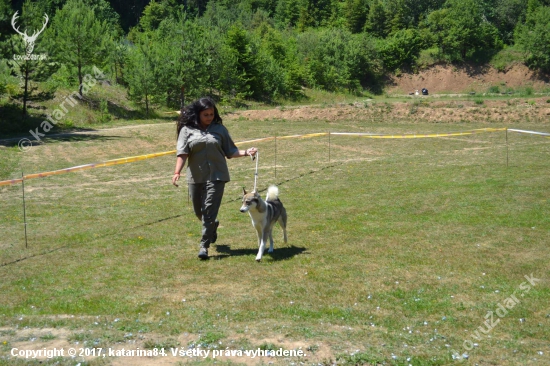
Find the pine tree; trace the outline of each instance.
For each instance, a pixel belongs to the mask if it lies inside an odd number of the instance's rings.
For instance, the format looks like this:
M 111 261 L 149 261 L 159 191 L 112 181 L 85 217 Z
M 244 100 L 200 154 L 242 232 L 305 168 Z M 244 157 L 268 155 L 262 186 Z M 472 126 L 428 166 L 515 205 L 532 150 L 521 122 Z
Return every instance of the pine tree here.
M 345 15 L 347 28 L 353 33 L 358 33 L 362 32 L 369 12 L 369 7 L 367 1 L 363 0 L 346 0 L 345 7 Z
M 37 32 L 39 25 L 36 21 L 31 26 L 23 25 L 15 27 L 24 29 L 23 33 L 27 35 L 38 35 L 32 43 L 28 42 L 25 38 L 18 34 L 12 36 L 9 41 L 9 49 L 11 52 L 11 56 L 8 60 L 8 64 L 13 74 L 18 76 L 22 82 L 23 91 L 20 97 L 23 106 L 22 111 L 23 116 L 27 116 L 27 106 L 28 102 L 32 97 L 33 92 L 37 90 L 37 86 L 32 82 L 46 81 L 56 70 L 58 65 L 52 61 L 45 46 L 44 35 Z M 45 21 L 44 14 L 39 14 L 42 8 L 27 0 L 23 5 L 22 12 L 22 17 L 28 19 L 36 19 Z M 46 28 L 47 21 L 42 24 L 42 30 Z M 15 22 L 20 22 L 19 18 L 14 17 Z
M 149 110 L 151 102 L 151 97 L 155 92 L 155 87 L 157 83 L 157 79 L 155 73 L 155 65 L 157 65 L 151 54 L 151 50 L 150 45 L 139 45 L 129 50 L 126 65 L 125 80 L 128 84 L 128 95 L 130 99 L 141 103 L 145 103 L 146 116 L 149 116 Z
M 379 0 L 375 0 L 371 4 L 365 25 L 364 30 L 369 33 L 378 37 L 383 38 L 388 34 L 388 17 L 385 9 L 383 4 Z
M 237 70 L 238 84 L 243 85 L 242 93 L 253 97 L 257 97 L 261 94 L 259 74 L 257 64 L 257 59 L 248 35 L 245 29 L 239 24 L 237 24 L 228 31 L 226 40 L 227 44 L 236 58 L 237 62 Z
M 300 7 L 299 0 L 279 0 L 276 7 L 274 19 L 279 28 L 292 28 L 296 26 L 300 17 Z
M 62 9 L 57 12 L 53 21 L 53 29 L 55 41 L 56 52 L 56 56 L 59 61 L 76 69 L 79 83 L 79 93 L 82 97 L 83 80 L 85 69 L 94 66 L 102 65 L 105 59 L 105 39 L 107 27 L 105 22 L 100 21 L 96 16 L 93 9 L 88 6 L 83 0 L 69 0 Z

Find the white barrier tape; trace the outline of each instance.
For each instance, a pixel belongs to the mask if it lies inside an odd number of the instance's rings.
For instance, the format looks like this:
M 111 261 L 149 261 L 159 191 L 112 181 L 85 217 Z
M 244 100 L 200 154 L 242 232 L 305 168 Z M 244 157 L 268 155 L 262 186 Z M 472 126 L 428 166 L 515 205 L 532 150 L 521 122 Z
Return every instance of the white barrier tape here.
M 508 131 L 516 132 L 526 134 L 538 135 L 543 136 L 550 137 L 550 133 L 539 132 L 535 131 L 522 130 L 516 129 L 508 129 Z
M 380 134 L 362 133 L 330 133 L 333 135 L 343 135 L 356 136 L 368 138 L 379 139 L 403 139 L 426 138 L 435 138 L 442 137 L 461 136 L 470 135 L 479 133 L 492 132 L 503 131 L 507 128 L 484 128 L 474 130 L 459 132 L 446 133 L 428 134 L 413 134 L 391 135 Z

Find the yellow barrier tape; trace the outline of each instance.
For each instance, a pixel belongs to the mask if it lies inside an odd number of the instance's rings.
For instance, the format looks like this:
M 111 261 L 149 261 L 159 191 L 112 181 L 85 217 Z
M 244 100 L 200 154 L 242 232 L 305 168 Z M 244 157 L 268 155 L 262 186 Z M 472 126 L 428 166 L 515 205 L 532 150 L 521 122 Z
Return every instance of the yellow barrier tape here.
M 269 141 L 275 139 L 275 137 L 269 137 L 265 138 L 257 139 L 245 141 L 235 143 L 236 146 L 238 146 L 249 143 L 256 142 Z
M 342 135 L 381 139 L 423 138 L 434 137 L 444 137 L 470 135 L 477 133 L 504 131 L 508 128 L 485 128 L 468 131 L 438 134 L 414 134 L 392 135 L 381 135 L 361 133 L 328 133 L 328 132 L 276 137 L 270 137 L 252 140 L 244 141 L 236 143 L 236 146 L 255 142 L 268 141 L 276 139 L 307 138 L 330 135 Z M 112 166 L 120 164 L 130 163 L 148 159 L 175 154 L 177 150 L 172 151 L 115 159 L 99 163 L 89 164 L 53 171 L 26 175 L 21 179 L 17 179 L 0 181 L 0 186 L 9 185 L 20 183 L 25 179 L 41 178 L 61 174 L 95 168 Z M 521 130 L 515 130 L 518 132 Z
M 270 137 L 245 141 L 234 143 L 238 146 L 255 142 L 259 142 L 270 141 L 275 139 L 279 139 L 300 138 L 306 138 L 329 135 L 328 131 L 327 133 L 314 133 L 310 134 L 294 135 L 275 137 Z

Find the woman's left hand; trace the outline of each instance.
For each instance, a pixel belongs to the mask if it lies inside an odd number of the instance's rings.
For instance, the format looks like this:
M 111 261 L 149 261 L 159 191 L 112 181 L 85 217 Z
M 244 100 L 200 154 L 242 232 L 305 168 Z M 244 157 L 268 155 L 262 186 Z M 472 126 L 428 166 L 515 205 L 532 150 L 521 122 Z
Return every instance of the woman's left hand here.
M 247 155 L 251 156 L 255 156 L 258 150 L 256 149 L 258 148 L 252 147 L 246 150 Z

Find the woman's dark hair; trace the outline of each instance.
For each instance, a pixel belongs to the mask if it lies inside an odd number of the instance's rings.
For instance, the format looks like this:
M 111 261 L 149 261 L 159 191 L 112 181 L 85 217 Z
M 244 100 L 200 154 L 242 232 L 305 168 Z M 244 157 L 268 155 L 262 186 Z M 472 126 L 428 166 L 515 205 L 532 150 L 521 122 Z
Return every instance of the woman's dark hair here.
M 203 97 L 186 106 L 182 109 L 179 117 L 176 124 L 177 130 L 176 138 L 178 138 L 180 132 L 184 125 L 185 126 L 196 128 L 199 128 L 200 120 L 200 113 L 205 110 L 210 109 L 214 109 L 214 118 L 212 123 L 216 123 L 223 124 L 217 108 L 213 100 L 207 97 Z

